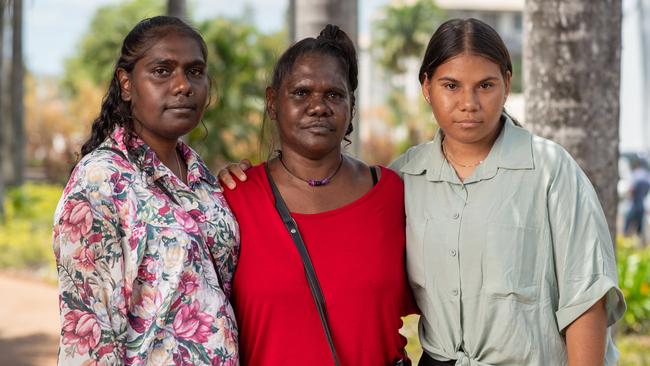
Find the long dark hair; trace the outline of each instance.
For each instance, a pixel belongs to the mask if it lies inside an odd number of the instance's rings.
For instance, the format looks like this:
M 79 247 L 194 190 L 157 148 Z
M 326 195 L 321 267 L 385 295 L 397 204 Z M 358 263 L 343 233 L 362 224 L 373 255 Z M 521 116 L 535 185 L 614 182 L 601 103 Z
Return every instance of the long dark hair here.
M 452 19 L 441 24 L 432 36 L 426 49 L 419 72 L 419 80 L 422 85 L 426 77 L 431 77 L 437 68 L 450 59 L 464 53 L 469 53 L 487 58 L 499 66 L 502 75 L 505 79 L 514 72 L 511 59 L 508 49 L 499 34 L 490 26 L 484 22 L 474 18 Z M 503 114 L 512 119 L 516 125 L 521 124 L 517 121 L 504 110 Z
M 87 155 L 99 146 L 113 131 L 118 126 L 124 127 L 127 132 L 124 138 L 129 139 L 134 133 L 130 102 L 122 100 L 120 83 L 117 77 L 117 69 L 124 69 L 128 74 L 132 72 L 136 64 L 153 44 L 164 37 L 174 33 L 190 37 L 198 43 L 203 57 L 207 60 L 207 47 L 201 35 L 190 26 L 177 17 L 165 16 L 157 16 L 142 20 L 128 33 L 123 42 L 120 55 L 116 63 L 109 89 L 103 99 L 99 116 L 92 122 L 91 134 L 87 141 L 82 145 L 80 158 Z
M 354 129 L 351 120 L 354 114 L 355 106 L 355 98 L 354 93 L 358 85 L 358 64 L 356 50 L 354 44 L 347 34 L 337 26 L 332 24 L 327 24 L 316 38 L 311 37 L 302 39 L 291 46 L 280 56 L 274 67 L 270 86 L 274 91 L 278 91 L 285 77 L 290 74 L 296 60 L 302 56 L 309 54 L 317 54 L 330 56 L 334 58 L 339 62 L 341 69 L 345 74 L 350 92 L 351 107 L 350 120 L 345 134 L 346 138 L 351 134 Z M 266 126 L 263 125 L 261 142 L 265 143 Z M 264 125 L 266 125 L 266 112 L 265 114 Z

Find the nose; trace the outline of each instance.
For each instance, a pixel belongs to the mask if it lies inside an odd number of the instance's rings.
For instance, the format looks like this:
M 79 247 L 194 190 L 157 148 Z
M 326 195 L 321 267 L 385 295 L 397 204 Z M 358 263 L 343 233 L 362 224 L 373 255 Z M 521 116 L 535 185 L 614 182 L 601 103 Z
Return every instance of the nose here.
M 462 111 L 476 111 L 479 109 L 480 105 L 479 101 L 478 96 L 475 90 L 471 89 L 467 89 L 463 91 L 461 96 L 460 107 Z
M 187 75 L 182 72 L 177 72 L 173 79 L 173 91 L 174 95 L 182 94 L 181 95 L 189 96 L 193 94 L 192 85 L 188 79 Z
M 325 96 L 317 93 L 314 93 L 311 97 L 309 101 L 307 113 L 311 116 L 328 116 L 332 114 L 332 110 L 325 100 Z

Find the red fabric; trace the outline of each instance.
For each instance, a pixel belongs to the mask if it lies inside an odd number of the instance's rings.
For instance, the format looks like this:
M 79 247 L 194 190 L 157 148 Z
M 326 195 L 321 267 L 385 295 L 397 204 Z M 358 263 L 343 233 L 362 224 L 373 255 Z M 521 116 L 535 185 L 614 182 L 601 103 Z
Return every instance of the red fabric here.
M 323 291 L 334 341 L 342 365 L 369 366 L 388 365 L 401 356 L 406 340 L 397 332 L 403 323 L 399 317 L 414 309 L 411 292 L 406 279 L 404 261 L 405 239 L 405 221 L 402 180 L 393 172 L 382 167 L 382 175 L 377 185 L 357 201 L 337 209 L 317 214 L 292 214 L 298 225 L 309 252 Z M 233 303 L 240 333 L 240 353 L 242 365 L 264 366 L 269 365 L 334 365 L 329 348 L 304 272 L 301 260 L 296 248 L 274 207 L 274 199 L 262 164 L 247 171 L 248 179 L 233 191 L 226 189 L 225 195 L 240 225 L 241 237 L 241 251 L 233 285 Z

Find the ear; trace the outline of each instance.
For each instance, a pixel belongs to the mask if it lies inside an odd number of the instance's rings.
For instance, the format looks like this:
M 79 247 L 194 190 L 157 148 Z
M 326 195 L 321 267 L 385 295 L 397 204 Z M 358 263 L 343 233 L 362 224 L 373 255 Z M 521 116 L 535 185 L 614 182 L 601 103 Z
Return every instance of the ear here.
M 503 103 L 505 104 L 506 101 L 510 93 L 510 91 L 512 75 L 510 71 L 506 71 L 506 76 L 504 80 L 505 86 L 505 91 Z
M 120 67 L 116 72 L 117 78 L 120 85 L 120 93 L 122 101 L 131 101 L 131 85 L 128 72 Z
M 425 77 L 423 81 L 421 86 L 422 90 L 422 93 L 427 103 L 427 104 L 431 104 L 430 100 L 431 100 L 430 92 L 431 88 L 431 82 L 429 76 L 425 73 L 424 75 Z
M 276 101 L 276 97 L 275 92 L 272 87 L 268 86 L 265 93 L 266 95 L 266 109 L 267 113 L 271 119 L 272 120 L 277 120 Z

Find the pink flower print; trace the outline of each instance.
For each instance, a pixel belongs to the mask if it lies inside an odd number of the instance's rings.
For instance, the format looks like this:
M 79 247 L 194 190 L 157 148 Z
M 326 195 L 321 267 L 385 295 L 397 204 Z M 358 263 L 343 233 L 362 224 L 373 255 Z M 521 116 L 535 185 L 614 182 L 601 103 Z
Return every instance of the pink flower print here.
M 179 286 L 181 289 L 184 295 L 188 296 L 195 292 L 198 287 L 198 280 L 196 274 L 189 272 L 185 272 L 182 276 Z
M 142 223 L 139 223 L 133 228 L 131 236 L 129 238 L 129 245 L 130 249 L 135 250 L 140 242 L 140 241 L 146 234 L 146 224 Z
M 175 334 L 180 338 L 192 340 L 199 343 L 203 343 L 207 342 L 208 338 L 212 333 L 211 330 L 211 326 L 214 320 L 213 316 L 204 312 L 200 312 L 200 305 L 198 300 L 195 300 L 191 305 L 185 304 L 181 305 L 172 324 Z
M 179 225 L 183 227 L 185 232 L 190 233 L 197 233 L 198 227 L 196 223 L 192 217 L 188 214 L 182 211 L 175 210 L 174 215 Z
M 156 263 L 154 258 L 149 256 L 145 256 L 142 261 L 139 267 L 138 272 L 138 277 L 143 280 L 150 282 L 156 279 L 156 267 L 157 263 Z
M 144 319 L 150 319 L 157 315 L 162 302 L 162 296 L 160 292 L 158 292 L 157 288 L 145 283 L 141 288 L 134 293 L 134 297 L 135 299 L 133 309 L 133 314 Z
M 93 271 L 95 267 L 94 256 L 94 252 L 90 249 L 84 246 L 79 246 L 75 251 L 73 255 L 73 259 L 75 259 L 77 267 L 87 272 Z
M 66 203 L 61 216 L 62 224 L 61 231 L 69 236 L 69 240 L 73 242 L 79 241 L 80 238 L 88 233 L 92 227 L 93 217 L 90 204 L 86 201 L 76 200 L 71 200 Z
M 193 210 L 188 211 L 188 215 L 189 213 L 191 216 L 196 222 L 203 223 L 206 221 L 206 217 L 204 213 L 200 210 L 196 209 L 191 209 Z
M 101 329 L 94 315 L 90 313 L 78 310 L 73 310 L 65 314 L 62 328 L 63 332 L 63 344 L 68 345 L 76 345 L 76 350 L 79 355 L 84 355 L 88 354 L 89 350 L 97 346 L 99 342 L 101 334 Z

